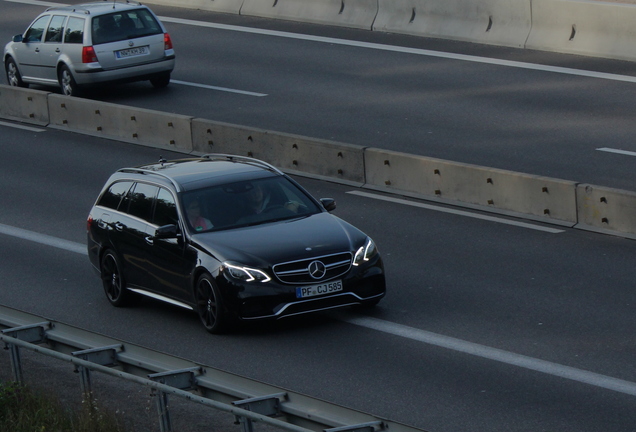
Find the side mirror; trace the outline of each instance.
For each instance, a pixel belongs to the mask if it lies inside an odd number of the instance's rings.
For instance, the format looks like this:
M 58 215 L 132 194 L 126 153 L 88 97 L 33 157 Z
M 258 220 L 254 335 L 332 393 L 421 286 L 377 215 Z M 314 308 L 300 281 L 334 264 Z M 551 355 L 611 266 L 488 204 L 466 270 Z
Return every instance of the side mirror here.
M 336 208 L 336 202 L 334 199 L 330 198 L 321 198 L 320 201 L 324 208 L 329 212 L 334 211 Z
M 175 238 L 179 237 L 179 233 L 177 225 L 173 224 L 168 224 L 170 225 L 165 225 L 158 228 L 155 232 L 154 239 L 164 239 Z
M 23 40 L 23 36 L 22 34 L 18 34 L 13 37 L 12 41 L 17 43 L 25 41 Z

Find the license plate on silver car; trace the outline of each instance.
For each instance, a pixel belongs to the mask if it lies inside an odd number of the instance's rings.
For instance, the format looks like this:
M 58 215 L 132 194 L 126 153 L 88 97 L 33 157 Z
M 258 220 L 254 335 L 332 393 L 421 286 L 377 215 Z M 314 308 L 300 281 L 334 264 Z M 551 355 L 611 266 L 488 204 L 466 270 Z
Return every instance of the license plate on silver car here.
M 116 57 L 119 58 L 125 58 L 148 54 L 149 50 L 147 46 L 141 46 L 143 47 L 138 47 L 126 49 L 118 51 L 115 52 Z
M 343 289 L 342 281 L 338 280 L 339 281 L 334 281 L 316 285 L 306 286 L 296 288 L 296 298 L 304 298 L 327 294 L 335 292 L 342 291 Z

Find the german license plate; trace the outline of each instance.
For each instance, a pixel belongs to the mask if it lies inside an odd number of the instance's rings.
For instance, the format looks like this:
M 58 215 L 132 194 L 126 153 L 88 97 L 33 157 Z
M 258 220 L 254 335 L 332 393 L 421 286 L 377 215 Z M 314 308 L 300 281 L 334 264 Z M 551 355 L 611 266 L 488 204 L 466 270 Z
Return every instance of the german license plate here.
M 116 57 L 119 58 L 125 58 L 148 54 L 149 50 L 147 46 L 141 46 L 143 47 L 138 47 L 126 49 L 118 51 L 115 52 Z
M 316 285 L 306 286 L 296 288 L 296 298 L 304 298 L 327 294 L 335 292 L 342 291 L 343 289 L 342 281 L 338 280 L 339 281 L 334 281 Z

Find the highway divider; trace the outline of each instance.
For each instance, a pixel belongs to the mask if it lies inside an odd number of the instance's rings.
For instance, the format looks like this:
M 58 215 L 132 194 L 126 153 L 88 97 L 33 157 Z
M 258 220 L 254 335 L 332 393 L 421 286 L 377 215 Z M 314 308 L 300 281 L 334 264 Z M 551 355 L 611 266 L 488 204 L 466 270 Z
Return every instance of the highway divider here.
M 464 41 L 626 60 L 636 60 L 636 51 L 632 48 L 636 41 L 636 34 L 632 29 L 636 16 L 636 5 L 601 1 L 563 0 L 211 0 L 185 0 L 178 2 L 171 0 L 148 0 L 150 4 L 174 6 L 270 18 L 322 24 Z
M 442 0 L 438 1 L 422 0 L 379 0 L 379 13 L 373 25 L 373 30 L 466 41 L 523 48 L 532 26 L 531 3 L 527 0 Z
M 627 60 L 636 60 L 634 23 L 636 19 L 636 9 L 634 5 L 595 1 L 565 0 L 532 0 L 532 29 L 525 48 Z
M 0 88 L 0 116 L 7 119 L 19 121 L 24 121 L 29 123 L 43 126 L 49 124 L 48 93 L 41 91 L 14 87 L 3 85 Z
M 298 172 L 361 185 L 364 183 L 364 147 L 355 145 L 263 130 L 201 119 L 193 119 L 192 124 L 193 148 L 197 153 L 225 153 L 242 155 L 264 160 L 288 172 Z
M 562 180 L 379 149 L 264 130 L 202 119 L 31 90 L 0 85 L 0 118 L 42 125 L 58 129 L 195 155 L 207 153 L 228 153 L 262 159 L 288 172 L 380 191 L 502 214 L 506 214 L 563 226 L 570 226 L 636 239 L 636 192 L 625 191 Z M 39 115 L 32 115 L 31 103 L 38 106 Z M 18 101 L 19 107 L 6 102 Z
M 244 0 L 240 11 L 241 15 L 247 15 L 277 19 L 284 19 L 312 23 L 324 24 L 366 29 L 371 30 L 373 22 L 378 11 L 378 0 Z
M 115 104 L 73 97 L 68 97 L 56 94 L 49 94 L 48 99 L 50 123 L 49 127 L 137 144 L 190 153 L 192 149 L 191 128 L 191 117 L 180 115 L 124 106 Z

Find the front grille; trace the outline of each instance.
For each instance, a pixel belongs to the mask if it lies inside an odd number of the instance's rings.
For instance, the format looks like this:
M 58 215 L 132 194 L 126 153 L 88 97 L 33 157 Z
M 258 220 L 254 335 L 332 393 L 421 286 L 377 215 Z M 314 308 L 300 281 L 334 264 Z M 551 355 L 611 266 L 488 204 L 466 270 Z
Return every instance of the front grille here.
M 278 264 L 273 267 L 274 273 L 279 280 L 284 283 L 295 284 L 309 284 L 338 277 L 349 271 L 352 263 L 352 254 L 349 252 L 322 256 L 301 260 Z M 313 271 L 313 277 L 310 271 L 310 266 Z M 324 269 L 324 273 L 320 271 Z M 320 265 L 324 265 L 324 268 Z

